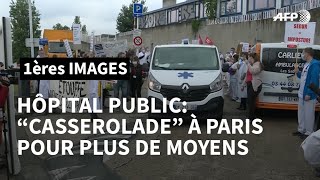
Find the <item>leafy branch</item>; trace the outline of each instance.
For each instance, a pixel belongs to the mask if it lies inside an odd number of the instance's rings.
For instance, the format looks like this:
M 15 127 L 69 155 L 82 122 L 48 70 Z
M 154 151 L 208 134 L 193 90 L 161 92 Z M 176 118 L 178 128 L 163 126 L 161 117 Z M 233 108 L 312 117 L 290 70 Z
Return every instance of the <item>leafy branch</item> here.
M 203 1 L 206 8 L 206 13 L 208 17 L 208 18 L 212 20 L 212 19 L 216 18 L 217 8 L 217 0 L 205 0 Z

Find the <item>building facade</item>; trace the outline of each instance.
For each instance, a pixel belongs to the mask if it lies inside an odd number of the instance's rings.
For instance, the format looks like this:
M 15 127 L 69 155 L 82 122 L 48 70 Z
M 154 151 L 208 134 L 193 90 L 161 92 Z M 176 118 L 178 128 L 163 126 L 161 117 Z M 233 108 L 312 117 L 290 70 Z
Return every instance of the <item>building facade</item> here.
M 218 0 L 217 5 L 216 16 L 217 18 L 213 20 L 208 20 L 209 24 L 214 24 L 235 23 L 247 21 L 251 21 L 265 19 L 269 19 L 273 17 L 280 12 L 296 12 L 304 9 L 308 10 L 320 7 L 320 0 Z M 185 2 L 174 5 L 172 5 L 172 0 L 171 0 L 169 4 L 166 0 L 164 0 L 164 7 L 160 9 L 150 12 L 144 14 L 140 19 L 139 27 L 142 29 L 151 28 L 185 22 L 190 20 L 197 19 L 203 20 L 207 19 L 206 8 L 202 0 L 189 0 Z M 167 5 L 170 4 L 171 6 Z

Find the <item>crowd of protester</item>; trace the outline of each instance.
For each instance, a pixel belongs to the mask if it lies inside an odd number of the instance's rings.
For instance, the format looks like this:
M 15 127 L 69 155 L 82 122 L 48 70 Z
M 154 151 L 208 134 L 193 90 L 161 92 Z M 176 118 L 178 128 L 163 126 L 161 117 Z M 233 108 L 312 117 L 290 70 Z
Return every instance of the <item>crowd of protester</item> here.
M 320 92 L 319 87 L 320 64 L 318 60 L 314 59 L 314 50 L 311 48 L 306 48 L 303 52 L 302 59 L 306 62 L 301 72 L 296 63 L 294 71 L 300 82 L 300 86 L 298 94 L 299 99 L 298 108 L 298 131 L 293 133 L 294 136 L 298 136 L 303 139 L 302 148 L 304 152 L 305 159 L 315 170 L 317 176 L 320 177 L 320 130 L 317 131 L 316 124 L 315 109 L 317 102 L 320 102 L 319 94 L 315 90 L 311 90 L 312 87 Z M 238 111 L 247 111 L 247 119 L 251 120 L 256 118 L 256 101 L 262 89 L 262 81 L 261 77 L 264 68 L 258 55 L 254 53 L 245 53 L 237 54 L 234 47 L 226 55 L 220 54 L 220 59 L 223 65 L 222 69 L 224 73 L 225 84 L 227 87 L 226 95 L 233 101 L 239 103 Z M 130 59 L 130 79 L 113 81 L 110 90 L 106 90 L 99 80 L 89 80 L 89 97 L 91 105 L 94 98 L 103 98 L 101 106 L 99 102 L 98 107 L 104 107 L 104 101 L 110 94 L 111 89 L 114 92 L 114 97 L 122 99 L 141 98 L 141 89 L 149 67 L 150 59 L 150 51 L 146 48 L 140 48 L 139 50 L 129 49 L 128 51 L 119 53 L 117 58 L 126 58 Z M 39 84 L 39 93 L 43 94 L 43 98 L 48 99 L 49 95 L 50 84 L 48 80 L 42 80 Z M 79 51 L 77 58 L 91 58 L 95 57 L 93 53 L 87 53 Z M 98 118 L 97 114 L 91 114 L 92 119 Z M 101 86 L 104 91 L 101 96 Z M 3 64 L 0 64 L 0 68 L 3 68 Z M 40 52 L 38 54 L 44 54 Z
M 315 117 L 316 104 L 320 102 L 320 99 L 318 95 L 320 91 L 319 88 L 320 62 L 319 60 L 314 59 L 315 51 L 311 48 L 305 48 L 302 54 L 302 58 L 305 62 L 302 71 L 299 71 L 298 64 L 295 64 L 294 73 L 300 80 L 300 85 L 298 95 L 299 99 L 298 108 L 298 131 L 293 133 L 294 136 L 298 136 L 303 140 L 302 147 L 304 151 L 305 160 L 315 169 L 316 176 L 320 178 L 320 131 L 315 123 L 319 121 L 319 116 Z M 263 70 L 263 66 L 258 55 L 254 53 L 242 53 L 239 55 L 234 52 L 235 48 L 232 48 L 226 55 L 220 54 L 220 59 L 223 64 L 224 79 L 226 80 L 227 91 L 226 95 L 230 97 L 232 101 L 238 102 L 240 104 L 237 109 L 241 111 L 247 111 L 247 118 L 251 120 L 256 118 L 256 101 L 262 89 L 262 85 L 261 74 Z M 312 86 L 315 90 L 310 89 Z
M 224 80 L 225 78 L 227 88 L 226 95 L 229 95 L 232 100 L 239 103 L 239 107 L 237 109 L 241 111 L 245 111 L 248 110 L 248 114 L 247 119 L 255 119 L 256 99 L 261 91 L 262 87 L 262 82 L 260 77 L 263 70 L 263 66 L 258 57 L 256 53 L 243 53 L 239 55 L 235 53 L 235 48 L 231 48 L 230 52 L 229 52 L 224 56 L 220 53 L 220 58 L 224 65 L 223 69 L 224 73 Z

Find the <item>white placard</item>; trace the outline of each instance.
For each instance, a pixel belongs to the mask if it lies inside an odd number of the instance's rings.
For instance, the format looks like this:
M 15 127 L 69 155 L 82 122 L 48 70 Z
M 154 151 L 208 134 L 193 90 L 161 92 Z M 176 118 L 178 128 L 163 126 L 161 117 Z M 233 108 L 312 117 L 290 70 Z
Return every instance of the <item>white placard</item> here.
M 117 40 L 119 41 L 106 42 L 98 44 L 95 44 L 95 53 L 97 57 L 105 56 L 108 57 L 117 57 L 118 55 L 118 53 L 122 52 L 126 53 L 125 52 L 128 48 L 127 40 Z
M 88 98 L 88 89 L 89 81 L 83 80 L 50 80 L 50 97 L 57 98 L 61 101 L 61 98 L 80 98 L 80 99 L 84 98 Z M 82 101 L 82 100 L 78 101 L 80 102 L 76 102 L 76 109 L 78 112 Z M 68 103 L 66 107 L 68 112 L 71 112 L 71 103 Z
M 242 43 L 242 52 L 249 52 L 249 45 L 250 47 L 249 43 Z
M 68 57 L 71 58 L 73 58 L 73 54 L 71 48 L 69 44 L 69 42 L 66 38 L 64 41 L 64 45 L 66 49 Z
M 307 24 L 302 23 L 298 22 L 286 22 L 284 43 L 285 42 L 295 42 L 301 45 L 313 45 L 314 43 L 315 33 L 316 23 L 314 22 L 310 22 Z
M 80 45 L 81 43 L 81 25 L 79 24 L 73 24 L 73 43 L 76 45 Z
M 92 32 L 90 39 L 90 52 L 93 52 L 94 44 L 94 33 Z

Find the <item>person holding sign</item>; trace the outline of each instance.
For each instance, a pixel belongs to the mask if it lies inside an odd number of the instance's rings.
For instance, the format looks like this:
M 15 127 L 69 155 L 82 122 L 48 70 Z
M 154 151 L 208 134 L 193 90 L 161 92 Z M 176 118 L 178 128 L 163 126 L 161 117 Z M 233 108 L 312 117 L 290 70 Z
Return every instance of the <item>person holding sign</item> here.
M 315 112 L 316 101 L 317 95 L 308 87 L 312 84 L 314 84 L 314 87 L 319 88 L 319 79 L 320 65 L 318 61 L 314 59 L 314 50 L 311 48 L 306 48 L 302 55 L 302 59 L 306 62 L 302 71 L 299 71 L 298 66 L 296 62 L 294 71 L 297 76 L 300 80 L 300 86 L 298 96 L 299 96 L 298 113 L 298 131 L 293 133 L 294 136 L 299 136 L 304 139 L 314 132 Z

